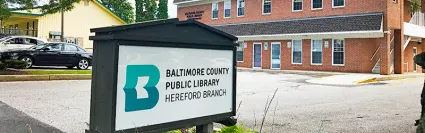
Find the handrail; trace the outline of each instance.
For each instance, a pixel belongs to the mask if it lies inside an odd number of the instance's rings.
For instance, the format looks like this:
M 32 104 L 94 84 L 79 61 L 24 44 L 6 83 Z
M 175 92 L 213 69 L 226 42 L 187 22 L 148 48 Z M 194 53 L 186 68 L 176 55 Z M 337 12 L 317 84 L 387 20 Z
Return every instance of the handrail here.
M 370 60 L 374 60 L 373 59 L 376 55 L 378 51 L 381 47 L 380 45 L 375 52 Z

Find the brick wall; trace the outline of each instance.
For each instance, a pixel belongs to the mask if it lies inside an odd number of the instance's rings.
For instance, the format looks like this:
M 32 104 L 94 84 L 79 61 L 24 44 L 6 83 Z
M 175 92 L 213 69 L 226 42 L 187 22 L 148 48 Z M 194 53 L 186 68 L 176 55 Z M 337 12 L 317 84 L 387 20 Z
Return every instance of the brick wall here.
M 302 42 L 302 64 L 292 64 L 291 58 L 292 54 L 292 48 L 287 48 L 287 42 L 291 42 L 291 40 L 269 41 L 250 41 L 246 42 L 247 46 L 244 50 L 244 62 L 238 62 L 238 67 L 243 67 L 252 68 L 253 48 L 253 44 L 258 42 L 262 43 L 262 69 L 270 69 L 271 56 L 270 52 L 271 42 L 281 42 L 281 70 L 301 70 L 324 71 L 347 72 L 351 72 L 370 73 L 378 58 L 374 58 L 373 60 L 370 60 L 376 50 L 379 46 L 379 39 L 345 39 L 345 66 L 332 66 L 332 39 L 324 39 L 322 46 L 322 65 L 311 65 L 311 39 L 304 39 Z M 264 42 L 268 42 L 268 49 L 264 51 Z M 324 45 L 325 41 L 329 41 L 329 47 L 326 49 Z
M 419 44 L 415 41 L 411 41 L 408 45 L 404 51 L 404 61 L 403 65 L 405 66 L 403 71 L 405 72 L 413 72 L 414 70 L 413 66 L 414 67 L 415 66 L 413 58 L 414 56 L 413 52 L 413 48 L 416 47 L 417 51 L 417 54 L 420 54 L 422 52 L 422 48 L 424 44 Z M 417 70 L 418 72 L 422 72 L 422 70 L 420 66 L 417 66 Z M 406 63 L 408 64 L 405 64 Z M 407 71 L 406 70 L 407 68 Z
M 341 8 L 332 8 L 332 0 L 323 0 L 323 9 L 317 10 L 311 10 L 311 0 L 303 0 L 303 11 L 297 12 L 292 12 L 292 4 L 291 0 L 272 0 L 272 13 L 267 15 L 262 15 L 262 0 L 245 0 L 245 16 L 241 17 L 237 17 L 237 5 L 236 0 L 231 0 L 231 18 L 223 18 L 224 3 L 219 1 L 219 8 L 218 19 L 212 19 L 212 15 L 211 11 L 212 5 L 208 4 L 199 5 L 188 7 L 179 7 L 177 17 L 181 20 L 186 20 L 185 12 L 204 11 L 202 18 L 198 21 L 208 24 L 219 24 L 236 23 L 257 21 L 276 20 L 295 18 L 315 17 L 320 16 L 342 15 L 345 14 L 355 14 L 375 12 L 385 12 L 386 4 L 388 1 L 393 2 L 390 0 L 363 0 L 360 2 L 356 0 L 345 0 L 345 7 Z

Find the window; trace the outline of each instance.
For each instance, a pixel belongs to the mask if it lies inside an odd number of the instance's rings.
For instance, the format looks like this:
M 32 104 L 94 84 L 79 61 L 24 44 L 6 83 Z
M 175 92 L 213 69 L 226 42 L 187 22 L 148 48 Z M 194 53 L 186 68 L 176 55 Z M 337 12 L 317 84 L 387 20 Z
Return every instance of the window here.
M 77 47 L 76 47 L 72 45 L 65 45 L 64 50 L 65 51 L 78 51 Z
M 302 11 L 302 8 L 303 0 L 293 0 L 293 12 L 296 11 Z
M 240 16 L 244 16 L 245 12 L 244 14 L 244 9 L 245 5 L 244 0 L 237 0 L 237 16 L 239 17 Z
M 212 3 L 212 17 L 213 19 L 217 19 L 218 17 L 218 3 Z
M 312 40 L 311 51 L 312 52 L 311 56 L 313 57 L 311 57 L 312 61 L 311 59 L 312 62 L 310 63 L 315 64 L 322 64 L 322 40 Z
M 293 40 L 292 43 L 292 64 L 302 64 L 302 40 Z
M 312 9 L 322 9 L 323 7 L 323 0 L 312 0 Z
M 237 46 L 237 50 L 236 57 L 238 62 L 243 62 L 244 60 L 244 42 L 240 42 L 238 48 Z
M 333 0 L 333 8 L 344 7 L 345 5 L 345 0 Z
M 270 14 L 271 12 L 271 0 L 263 0 L 263 14 Z
M 230 18 L 231 16 L 231 1 L 225 1 L 224 4 L 224 18 Z
M 49 48 L 49 51 L 61 51 L 62 50 L 62 46 L 64 45 L 60 44 L 50 44 L 52 45 L 48 45 L 48 46 L 44 48 Z
M 344 65 L 344 40 L 336 39 L 334 39 L 333 42 L 332 57 L 333 55 L 333 65 Z

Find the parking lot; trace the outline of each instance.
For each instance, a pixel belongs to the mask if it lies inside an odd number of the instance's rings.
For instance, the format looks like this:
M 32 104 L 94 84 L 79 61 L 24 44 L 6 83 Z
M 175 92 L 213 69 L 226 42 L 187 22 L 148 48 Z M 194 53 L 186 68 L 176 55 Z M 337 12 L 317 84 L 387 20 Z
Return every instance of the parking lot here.
M 306 83 L 305 80 L 317 77 L 303 75 L 258 73 L 247 72 L 239 72 L 237 83 L 237 100 L 240 105 L 238 113 L 238 122 L 248 128 L 259 131 L 263 117 L 266 100 L 271 98 L 275 90 L 278 90 L 267 114 L 262 130 L 268 133 L 297 132 L 351 132 L 355 133 L 362 132 L 415 132 L 414 121 L 419 118 L 420 112 L 419 98 L 423 83 L 423 79 L 408 79 L 382 82 L 366 85 L 349 86 L 337 85 L 322 85 Z M 0 101 L 40 121 L 66 132 L 81 133 L 88 128 L 87 124 L 89 120 L 90 86 L 90 80 L 80 81 L 54 81 L 32 82 L 6 82 L 0 83 Z

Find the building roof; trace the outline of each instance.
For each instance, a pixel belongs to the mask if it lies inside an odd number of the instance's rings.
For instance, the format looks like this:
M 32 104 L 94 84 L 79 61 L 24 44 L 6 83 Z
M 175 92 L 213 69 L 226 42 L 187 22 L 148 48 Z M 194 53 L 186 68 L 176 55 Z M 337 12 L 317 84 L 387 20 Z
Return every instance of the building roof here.
M 322 17 L 310 18 L 296 19 L 284 20 L 261 22 L 256 22 L 236 24 L 218 25 L 212 25 L 212 27 L 218 29 L 235 36 L 245 36 L 266 35 L 289 34 L 314 33 L 339 32 L 355 32 L 360 31 L 364 32 L 369 31 L 377 31 L 382 30 L 383 13 L 371 13 L 367 14 L 363 14 L 351 15 L 340 16 Z
M 99 6 L 114 17 L 115 18 L 116 18 L 120 21 L 124 23 L 130 23 L 125 21 L 113 12 L 107 7 L 99 0 L 93 0 L 94 3 Z M 36 11 L 27 12 L 29 11 L 12 11 L 13 14 L 25 15 L 34 16 L 43 16 L 47 14 L 46 12 L 43 13 L 39 11 L 34 10 Z
M 196 1 L 194 0 L 174 0 L 173 3 L 178 3 L 185 2 Z

